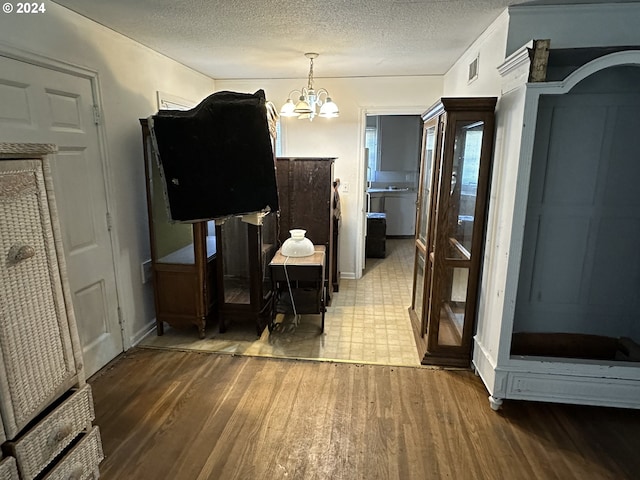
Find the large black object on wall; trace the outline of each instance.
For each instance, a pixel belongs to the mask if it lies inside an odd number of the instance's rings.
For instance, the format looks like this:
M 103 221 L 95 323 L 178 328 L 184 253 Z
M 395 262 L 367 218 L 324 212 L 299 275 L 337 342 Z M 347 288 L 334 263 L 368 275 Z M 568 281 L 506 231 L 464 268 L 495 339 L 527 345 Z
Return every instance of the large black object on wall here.
M 162 110 L 148 119 L 163 178 L 171 220 L 188 222 L 262 211 L 268 209 L 275 211 L 279 209 L 273 149 L 269 130 L 264 90 L 260 90 L 252 94 L 223 91 L 212 94 L 191 110 L 182 111 Z

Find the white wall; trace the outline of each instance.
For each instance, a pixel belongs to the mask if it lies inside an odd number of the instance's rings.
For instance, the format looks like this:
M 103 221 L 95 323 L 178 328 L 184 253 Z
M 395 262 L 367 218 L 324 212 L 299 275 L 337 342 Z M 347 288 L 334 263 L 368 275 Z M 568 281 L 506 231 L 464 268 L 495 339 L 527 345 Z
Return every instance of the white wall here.
M 499 96 L 501 80 L 497 67 L 504 62 L 507 39 L 507 32 L 509 24 L 509 12 L 505 10 L 473 43 L 448 71 L 445 75 L 444 80 L 443 96 L 447 97 L 460 96 Z M 473 80 L 469 82 L 469 64 L 478 57 L 478 76 Z
M 509 29 L 506 54 L 510 55 L 531 39 L 551 39 L 551 49 L 610 46 L 631 46 L 640 44 L 640 3 L 617 3 L 613 0 L 595 4 L 520 6 L 509 7 Z
M 335 175 L 341 179 L 342 225 L 339 246 L 340 270 L 343 277 L 358 278 L 361 274 L 357 258 L 359 245 L 363 243 L 363 202 L 365 185 L 364 154 L 364 116 L 366 112 L 377 113 L 421 113 L 438 100 L 442 93 L 442 77 L 432 76 L 410 76 L 404 77 L 356 78 L 315 78 L 314 87 L 327 89 L 340 109 L 340 117 L 334 119 L 316 118 L 311 122 L 294 118 L 281 118 L 282 126 L 283 156 L 303 156 L 336 157 Z M 286 100 L 290 91 L 306 86 L 306 78 L 295 79 L 233 80 L 216 80 L 216 89 L 244 92 L 252 92 L 261 88 L 265 90 L 267 96 L 279 109 Z M 314 70 L 321 73 L 321 63 L 317 63 Z M 347 184 L 349 192 L 343 190 Z
M 100 84 L 109 179 L 110 199 L 116 239 L 115 259 L 118 278 L 120 302 L 125 323 L 125 348 L 135 341 L 147 330 L 155 316 L 151 284 L 142 285 L 140 264 L 150 256 L 147 223 L 143 155 L 139 118 L 147 117 L 158 110 L 156 92 L 161 91 L 198 102 L 214 91 L 214 81 L 131 40 L 51 2 L 46 2 L 47 13 L 26 15 L 1 15 L 0 53 L 8 46 L 97 72 Z

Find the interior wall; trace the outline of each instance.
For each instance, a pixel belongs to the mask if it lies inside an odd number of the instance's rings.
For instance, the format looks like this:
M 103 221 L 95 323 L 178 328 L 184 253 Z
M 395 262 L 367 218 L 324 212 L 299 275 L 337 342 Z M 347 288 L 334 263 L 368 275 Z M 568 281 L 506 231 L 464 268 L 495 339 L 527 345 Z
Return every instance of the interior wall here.
M 136 342 L 148 330 L 155 315 L 151 283 L 142 284 L 141 263 L 150 258 L 141 130 L 138 120 L 157 112 L 157 90 L 197 102 L 214 91 L 214 81 L 123 36 L 51 2 L 47 2 L 46 13 L 34 15 L 15 15 L 5 16 L 0 34 L 0 53 L 8 49 L 22 51 L 81 67 L 97 72 L 102 103 L 102 116 L 108 178 L 108 187 L 115 240 L 114 252 L 118 282 L 119 301 L 125 323 L 125 348 Z
M 531 39 L 550 39 L 552 49 L 566 48 L 640 45 L 640 31 L 638 27 L 640 20 L 640 1 L 619 3 L 614 1 L 586 4 L 558 5 L 523 5 L 509 7 L 509 28 L 506 51 L 506 56 L 510 55 Z
M 504 62 L 509 22 L 509 13 L 506 9 L 473 43 L 448 71 L 444 77 L 443 96 L 447 97 L 462 96 L 498 96 L 500 92 L 501 79 L 497 67 Z M 473 80 L 469 80 L 469 65 L 476 57 L 478 61 L 477 75 Z
M 366 171 L 364 167 L 364 136 L 366 112 L 410 113 L 423 112 L 442 95 L 443 81 L 441 76 L 408 76 L 404 77 L 355 78 L 327 78 L 315 77 L 315 88 L 326 88 L 340 108 L 340 117 L 331 119 L 315 118 L 312 122 L 295 118 L 281 118 L 283 147 L 282 156 L 338 157 L 335 163 L 335 176 L 341 179 L 341 202 L 342 220 L 339 244 L 339 267 L 343 278 L 359 278 L 361 274 L 357 258 L 364 233 L 364 196 L 366 185 Z M 216 89 L 244 92 L 252 92 L 260 88 L 264 89 L 267 97 L 279 109 L 286 100 L 291 89 L 299 89 L 306 85 L 307 78 L 293 79 L 216 80 Z M 321 73 L 322 67 L 321 62 L 315 64 L 316 71 Z

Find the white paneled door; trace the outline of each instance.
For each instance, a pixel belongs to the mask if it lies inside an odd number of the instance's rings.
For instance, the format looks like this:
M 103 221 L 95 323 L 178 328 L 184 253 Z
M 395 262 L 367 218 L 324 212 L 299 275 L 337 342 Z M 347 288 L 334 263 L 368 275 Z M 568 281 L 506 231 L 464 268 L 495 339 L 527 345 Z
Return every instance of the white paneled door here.
M 68 73 L 10 58 L 0 56 L 0 142 L 54 143 L 60 150 L 51 163 L 55 193 L 73 302 L 83 349 L 86 374 L 91 375 L 123 351 L 123 340 L 119 322 L 113 252 L 111 243 L 104 164 L 100 149 L 92 79 L 72 72 Z

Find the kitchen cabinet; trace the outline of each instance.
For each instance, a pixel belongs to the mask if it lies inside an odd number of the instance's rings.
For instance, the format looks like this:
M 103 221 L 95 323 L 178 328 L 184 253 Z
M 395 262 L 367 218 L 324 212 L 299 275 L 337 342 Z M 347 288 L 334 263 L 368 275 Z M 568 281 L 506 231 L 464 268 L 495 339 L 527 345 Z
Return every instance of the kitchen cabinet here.
M 403 193 L 388 193 L 384 195 L 384 213 L 386 213 L 387 225 L 387 236 L 413 236 L 415 233 L 416 198 L 416 192 L 405 192 Z
M 414 172 L 418 170 L 420 159 L 420 143 L 422 122 L 420 116 L 414 115 L 384 115 L 378 117 L 378 125 L 379 171 L 405 171 Z
M 0 264 L 0 303 L 2 310 L 0 317 L 0 410 L 3 456 L 14 457 L 16 461 L 6 458 L 0 462 L 0 474 L 5 478 L 15 478 L 16 465 L 22 480 L 38 478 L 73 478 L 98 478 L 98 465 L 104 457 L 98 427 L 91 425 L 95 417 L 90 385 L 86 383 L 82 354 L 68 282 L 48 158 L 57 151 L 54 145 L 0 143 L 0 246 L 3 260 Z M 74 451 L 83 451 L 82 462 L 73 462 L 70 469 L 67 459 Z

